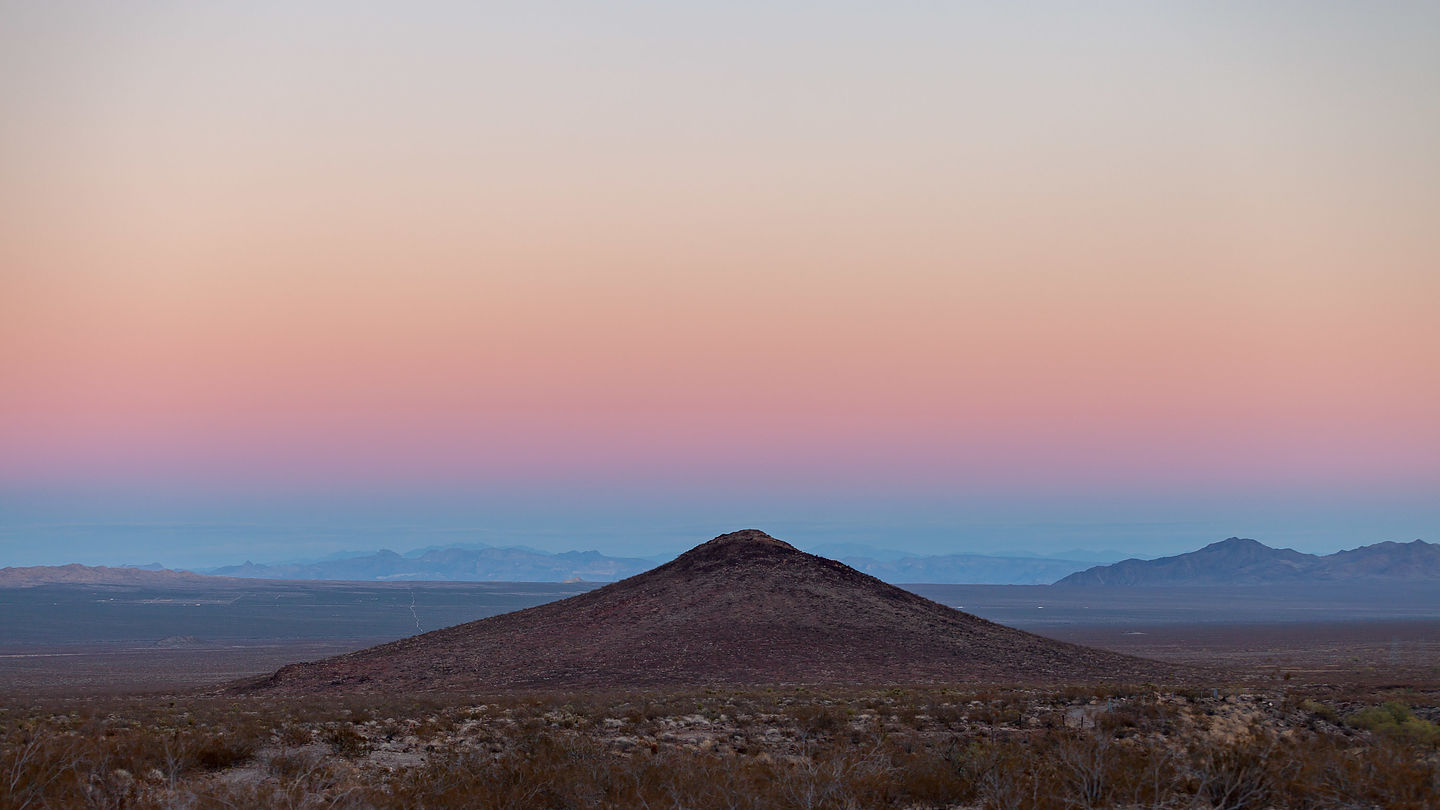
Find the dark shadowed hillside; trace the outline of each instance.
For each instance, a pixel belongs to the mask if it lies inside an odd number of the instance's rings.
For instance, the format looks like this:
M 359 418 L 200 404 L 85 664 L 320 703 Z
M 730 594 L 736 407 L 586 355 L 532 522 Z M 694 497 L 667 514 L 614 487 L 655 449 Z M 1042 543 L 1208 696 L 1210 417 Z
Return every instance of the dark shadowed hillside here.
M 634 686 L 777 683 L 1134 680 L 1155 679 L 1173 672 L 1160 664 L 1054 641 L 986 621 L 889 585 L 838 562 L 802 552 L 757 530 L 720 536 L 653 570 L 575 597 L 410 638 L 323 661 L 289 666 L 247 688 L 296 693 L 335 691 L 445 691 L 509 688 L 617 688 Z
M 1440 546 L 1419 540 L 1406 544 L 1385 542 L 1323 556 L 1302 553 L 1289 549 L 1275 549 L 1253 540 L 1232 537 L 1190 553 L 1150 560 L 1128 560 L 1110 565 L 1098 566 L 1064 577 L 1056 585 L 1097 586 L 1230 585 L 1393 580 L 1398 581 L 1440 580 Z

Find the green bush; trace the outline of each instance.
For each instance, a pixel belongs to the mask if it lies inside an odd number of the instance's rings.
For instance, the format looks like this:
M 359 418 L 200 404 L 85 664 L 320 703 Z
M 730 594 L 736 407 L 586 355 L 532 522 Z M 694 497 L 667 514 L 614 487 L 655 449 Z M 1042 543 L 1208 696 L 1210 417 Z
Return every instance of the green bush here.
M 1433 722 L 1416 717 L 1407 705 L 1398 701 L 1387 701 L 1379 706 L 1363 709 L 1348 716 L 1345 721 L 1350 725 L 1377 733 L 1407 738 L 1423 743 L 1433 745 L 1440 744 L 1440 727 Z
M 1332 723 L 1339 723 L 1339 713 L 1332 707 L 1311 699 L 1304 699 L 1298 704 L 1298 708 L 1302 711 Z

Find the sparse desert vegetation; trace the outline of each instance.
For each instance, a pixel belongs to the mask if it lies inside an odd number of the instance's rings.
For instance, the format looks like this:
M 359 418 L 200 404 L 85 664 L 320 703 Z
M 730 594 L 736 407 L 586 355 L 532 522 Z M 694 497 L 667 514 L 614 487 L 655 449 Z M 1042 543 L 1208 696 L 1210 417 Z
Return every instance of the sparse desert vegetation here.
M 1226 808 L 1427 808 L 1440 806 L 1440 690 L 1291 687 L 1279 681 L 1268 689 L 1159 689 L 1153 686 L 1016 689 L 941 688 L 789 688 L 574 694 L 331 698 L 143 697 L 8 701 L 0 714 L 0 809 L 43 808 L 608 808 Z

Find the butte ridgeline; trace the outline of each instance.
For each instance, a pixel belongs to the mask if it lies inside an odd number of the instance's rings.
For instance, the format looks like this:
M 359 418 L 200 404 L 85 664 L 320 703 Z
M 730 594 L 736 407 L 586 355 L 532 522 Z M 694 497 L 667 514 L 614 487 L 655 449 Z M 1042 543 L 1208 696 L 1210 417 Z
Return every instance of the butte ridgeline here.
M 320 661 L 289 665 L 266 677 L 231 686 L 234 691 L 297 694 L 336 692 L 449 692 L 503 690 L 599 690 L 641 687 L 785 684 L 1058 683 L 1169 681 L 1180 673 L 1170 666 L 1041 637 L 987 621 L 897 588 L 836 561 L 802 552 L 760 531 L 746 530 L 718 536 L 657 568 L 574 597 L 435 631 Z

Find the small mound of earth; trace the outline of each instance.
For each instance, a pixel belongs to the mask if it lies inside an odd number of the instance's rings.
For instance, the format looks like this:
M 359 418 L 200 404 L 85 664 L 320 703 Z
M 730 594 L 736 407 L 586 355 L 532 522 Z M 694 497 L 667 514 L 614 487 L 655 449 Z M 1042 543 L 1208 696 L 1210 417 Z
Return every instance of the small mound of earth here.
M 176 635 L 167 637 L 157 640 L 152 646 L 156 648 L 169 649 L 181 649 L 205 646 L 205 642 L 192 635 Z

